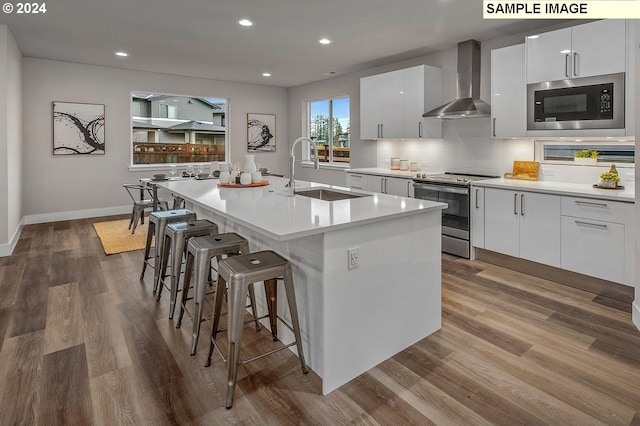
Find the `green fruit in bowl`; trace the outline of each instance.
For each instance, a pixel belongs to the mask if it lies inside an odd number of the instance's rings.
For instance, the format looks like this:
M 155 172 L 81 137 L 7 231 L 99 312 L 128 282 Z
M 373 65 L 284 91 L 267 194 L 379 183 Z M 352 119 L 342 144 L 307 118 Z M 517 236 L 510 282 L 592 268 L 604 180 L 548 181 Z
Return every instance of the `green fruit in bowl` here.
M 600 175 L 600 179 L 604 181 L 611 181 L 616 182 L 616 183 L 620 181 L 618 174 L 609 172 L 605 172 Z

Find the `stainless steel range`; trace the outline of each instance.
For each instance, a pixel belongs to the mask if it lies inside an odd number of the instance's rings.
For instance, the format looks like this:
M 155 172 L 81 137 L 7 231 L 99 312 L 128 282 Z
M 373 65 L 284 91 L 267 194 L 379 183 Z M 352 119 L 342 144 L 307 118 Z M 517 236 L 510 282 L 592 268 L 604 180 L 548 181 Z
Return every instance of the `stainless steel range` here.
M 457 173 L 445 172 L 447 173 L 434 175 L 418 174 L 413 177 L 414 197 L 426 200 L 447 203 L 448 207 L 443 210 L 442 225 L 442 251 L 462 257 L 470 258 L 470 236 L 471 232 L 470 209 L 470 186 L 472 181 L 493 178 L 498 176 Z

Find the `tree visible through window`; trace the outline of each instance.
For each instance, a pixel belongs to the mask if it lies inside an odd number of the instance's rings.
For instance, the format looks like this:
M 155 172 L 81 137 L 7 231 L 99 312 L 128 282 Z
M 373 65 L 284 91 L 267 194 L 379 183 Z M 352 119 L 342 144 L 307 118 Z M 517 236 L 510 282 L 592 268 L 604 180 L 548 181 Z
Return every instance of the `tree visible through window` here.
M 350 124 L 349 101 L 349 97 L 336 98 L 309 102 L 309 133 L 310 137 L 315 143 L 318 149 L 318 153 L 319 161 L 330 163 L 349 163 L 350 159 Z

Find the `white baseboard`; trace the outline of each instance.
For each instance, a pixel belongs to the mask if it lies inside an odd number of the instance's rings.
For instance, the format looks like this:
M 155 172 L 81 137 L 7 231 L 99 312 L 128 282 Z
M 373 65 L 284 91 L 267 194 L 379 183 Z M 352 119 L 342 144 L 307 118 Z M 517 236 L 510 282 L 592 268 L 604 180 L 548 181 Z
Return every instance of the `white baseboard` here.
M 632 320 L 636 327 L 640 330 L 640 302 L 637 298 L 632 304 Z
M 0 257 L 10 256 L 15 248 L 20 237 L 23 228 L 25 223 L 24 217 L 19 224 L 13 236 L 7 244 L 0 244 Z
M 25 224 L 33 224 L 53 222 L 96 217 L 123 214 L 127 214 L 131 212 L 131 205 L 122 206 L 94 209 L 70 211 L 25 216 L 24 221 Z
M 15 248 L 25 225 L 32 224 L 44 223 L 87 218 L 125 214 L 131 213 L 131 205 L 121 206 L 105 208 L 73 211 L 50 213 L 35 215 L 31 215 L 23 217 L 12 239 L 6 244 L 0 244 L 0 257 L 10 256 Z

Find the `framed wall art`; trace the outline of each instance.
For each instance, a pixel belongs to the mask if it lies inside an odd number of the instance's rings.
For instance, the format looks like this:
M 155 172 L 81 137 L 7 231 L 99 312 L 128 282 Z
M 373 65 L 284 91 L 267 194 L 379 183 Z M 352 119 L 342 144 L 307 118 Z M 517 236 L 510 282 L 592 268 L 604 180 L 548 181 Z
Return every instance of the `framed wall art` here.
M 105 104 L 74 103 L 53 101 L 53 155 L 96 155 L 105 154 Z
M 276 118 L 275 114 L 247 113 L 247 143 L 248 151 L 253 152 L 276 152 Z

